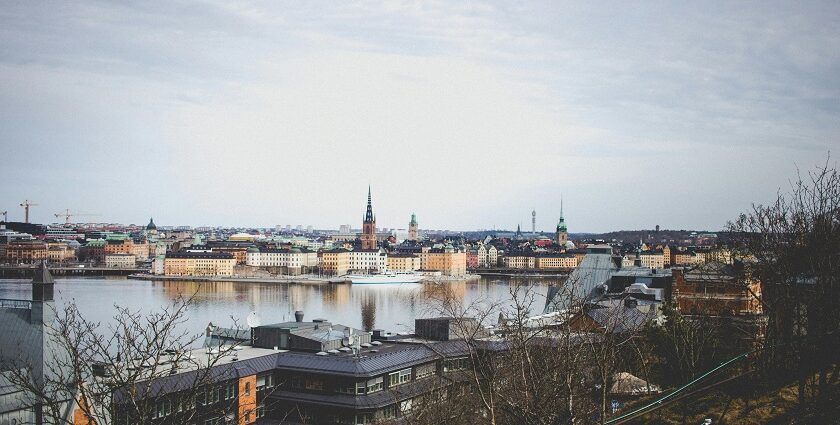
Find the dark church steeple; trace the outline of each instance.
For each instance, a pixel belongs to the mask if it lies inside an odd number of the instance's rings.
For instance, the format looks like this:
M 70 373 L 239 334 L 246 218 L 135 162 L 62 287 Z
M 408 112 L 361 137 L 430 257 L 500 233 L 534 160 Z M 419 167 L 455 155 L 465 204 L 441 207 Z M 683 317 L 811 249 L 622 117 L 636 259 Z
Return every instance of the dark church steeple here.
M 363 231 L 360 237 L 362 248 L 364 250 L 373 250 L 377 247 L 375 214 L 374 216 L 372 209 L 371 189 L 369 184 L 366 213 L 363 222 Z
M 373 214 L 372 207 L 371 189 L 369 184 L 369 188 L 367 202 L 367 207 L 365 217 L 363 222 L 366 223 L 371 223 L 375 222 L 375 218 Z

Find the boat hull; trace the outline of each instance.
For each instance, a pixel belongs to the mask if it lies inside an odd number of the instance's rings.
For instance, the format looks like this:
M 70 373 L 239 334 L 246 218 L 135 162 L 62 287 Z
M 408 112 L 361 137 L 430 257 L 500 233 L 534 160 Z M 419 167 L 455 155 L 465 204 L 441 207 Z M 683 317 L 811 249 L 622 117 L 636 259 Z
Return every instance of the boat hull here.
M 383 284 L 406 283 L 418 283 L 424 278 L 420 275 L 406 274 L 403 275 L 399 274 L 397 275 L 350 275 L 346 277 L 354 284 Z

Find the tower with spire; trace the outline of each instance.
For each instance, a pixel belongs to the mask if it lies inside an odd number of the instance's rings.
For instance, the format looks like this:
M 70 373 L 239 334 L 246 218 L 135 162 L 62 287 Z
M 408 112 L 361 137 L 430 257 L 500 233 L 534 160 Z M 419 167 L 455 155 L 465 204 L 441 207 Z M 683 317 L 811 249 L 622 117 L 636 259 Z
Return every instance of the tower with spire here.
M 560 217 L 556 229 L 556 236 L 558 245 L 564 246 L 568 240 L 567 226 L 564 219 L 563 210 L 563 200 L 561 195 L 561 206 Z
M 418 224 L 416 218 L 416 213 L 411 213 L 411 219 L 409 223 L 408 236 L 408 240 L 414 241 L 418 241 Z
M 363 231 L 360 237 L 362 248 L 364 250 L 372 250 L 376 249 L 377 242 L 376 235 L 376 226 L 375 217 L 372 210 L 371 186 L 369 186 L 366 212 L 363 221 Z

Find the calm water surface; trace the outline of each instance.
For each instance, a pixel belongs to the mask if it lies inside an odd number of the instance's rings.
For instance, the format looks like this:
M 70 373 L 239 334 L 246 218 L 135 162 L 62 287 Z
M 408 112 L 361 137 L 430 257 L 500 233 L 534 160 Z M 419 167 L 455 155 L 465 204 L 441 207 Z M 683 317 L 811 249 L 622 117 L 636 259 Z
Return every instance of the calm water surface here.
M 273 284 L 221 282 L 173 282 L 128 280 L 124 278 L 84 278 L 56 279 L 55 297 L 58 309 L 74 300 L 85 318 L 106 324 L 112 321 L 115 304 L 146 312 L 161 309 L 172 303 L 180 295 L 195 295 L 195 301 L 187 313 L 189 331 L 199 333 L 211 322 L 223 326 L 231 326 L 235 318 L 243 327 L 249 312 L 256 311 L 264 324 L 294 320 L 294 310 L 304 310 L 306 320 L 319 318 L 359 328 L 371 327 L 395 332 L 412 331 L 414 318 L 439 315 L 440 285 L 445 285 L 449 292 L 460 305 L 486 306 L 492 303 L 508 304 L 511 297 L 511 291 L 527 292 L 534 295 L 532 312 L 541 313 L 548 286 L 559 282 L 555 279 L 539 278 L 482 278 L 478 280 L 432 284 L 330 285 Z M 0 280 L 0 299 L 31 299 L 31 286 L 28 280 Z

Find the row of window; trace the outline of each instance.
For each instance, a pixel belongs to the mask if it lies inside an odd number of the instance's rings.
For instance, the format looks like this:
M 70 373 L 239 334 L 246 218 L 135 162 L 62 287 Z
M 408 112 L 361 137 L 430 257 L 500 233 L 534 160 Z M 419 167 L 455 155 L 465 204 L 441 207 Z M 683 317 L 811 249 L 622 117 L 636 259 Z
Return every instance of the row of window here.
M 237 397 L 237 383 L 232 382 L 225 385 L 221 388 L 217 387 L 213 387 L 199 393 L 194 401 L 184 400 L 177 402 L 173 407 L 173 402 L 168 399 L 163 399 L 157 402 L 154 416 L 154 420 L 166 417 L 172 414 L 194 409 L 196 405 L 206 406 L 219 402 L 222 398 L 226 401 L 231 401 Z M 274 387 L 274 375 L 263 375 L 257 377 L 256 383 L 257 391 L 261 391 L 270 388 Z M 243 386 L 243 392 L 245 396 L 250 396 L 252 391 L 251 382 L 246 381 Z M 257 417 L 261 417 L 260 408 L 258 405 Z

